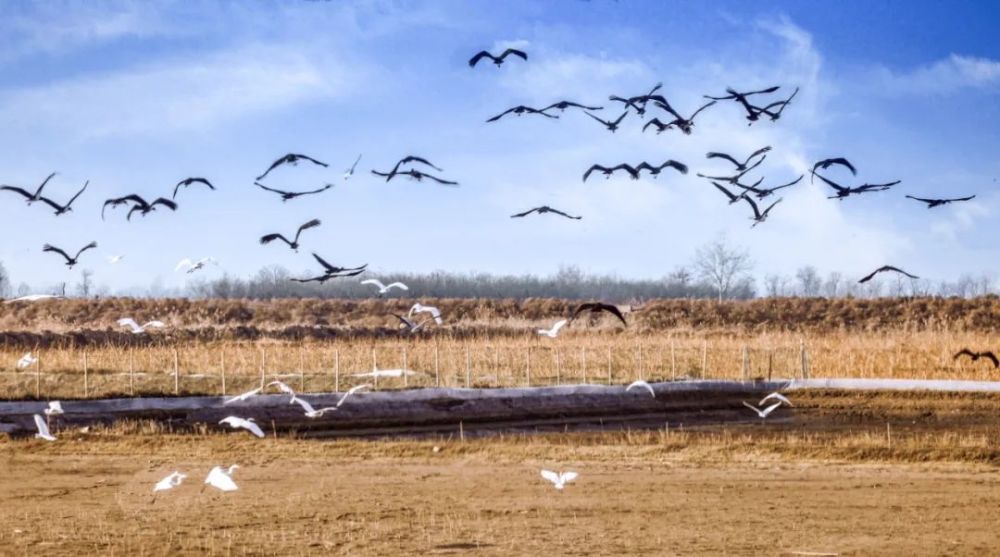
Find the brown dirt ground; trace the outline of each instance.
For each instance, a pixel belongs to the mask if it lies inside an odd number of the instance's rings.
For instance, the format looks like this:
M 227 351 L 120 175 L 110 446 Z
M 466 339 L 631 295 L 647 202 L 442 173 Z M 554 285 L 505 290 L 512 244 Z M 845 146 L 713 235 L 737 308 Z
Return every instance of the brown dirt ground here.
M 770 425 L 748 424 L 693 431 L 677 427 L 652 432 L 576 433 L 414 441 L 311 441 L 289 438 L 254 440 L 240 434 L 171 433 L 154 424 L 123 424 L 108 430 L 62 431 L 56 444 L 27 439 L 0 441 L 0 553 L 62 555 L 306 555 L 320 552 L 349 555 L 614 555 L 833 554 L 982 555 L 996 551 L 1000 513 L 1000 398 L 974 395 L 844 395 L 795 393 L 796 406 Z M 242 488 L 236 493 L 199 492 L 201 479 L 212 465 L 240 463 L 235 478 Z M 580 480 L 558 493 L 538 476 L 540 468 L 579 470 Z M 192 475 L 184 485 L 152 502 L 152 484 L 175 468 Z

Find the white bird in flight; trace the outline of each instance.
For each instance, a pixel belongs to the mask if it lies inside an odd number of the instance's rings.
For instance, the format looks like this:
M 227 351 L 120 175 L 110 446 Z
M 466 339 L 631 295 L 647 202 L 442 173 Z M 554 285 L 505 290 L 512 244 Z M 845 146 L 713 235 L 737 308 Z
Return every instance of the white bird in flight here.
M 47 408 L 43 410 L 44 414 L 51 417 L 51 416 L 62 415 L 65 413 L 61 405 L 61 401 L 50 401 Z
M 225 492 L 236 491 L 238 487 L 232 479 L 232 474 L 239 466 L 235 464 L 226 469 L 219 466 L 213 467 L 206 478 L 202 490 L 204 492 L 205 485 L 209 485 L 221 491 Z
M 57 439 L 50 432 L 49 428 L 44 418 L 38 414 L 34 414 L 34 419 L 38 433 L 35 434 L 35 438 L 43 439 L 47 441 L 54 441 Z
M 537 332 L 540 335 L 546 336 L 550 338 L 557 338 L 560 329 L 568 323 L 568 320 L 562 319 L 554 324 L 551 329 L 538 329 Z
M 20 302 L 32 302 L 51 299 L 60 299 L 64 297 L 59 295 L 39 294 L 32 294 L 5 301 L 5 304 Z
M 794 406 L 788 398 L 778 392 L 774 392 L 761 399 L 757 406 L 763 406 L 767 401 L 772 400 L 778 400 L 779 402 L 787 404 L 789 406 Z
M 170 474 L 155 484 L 153 491 L 155 493 L 161 491 L 169 490 L 174 488 L 180 486 L 182 482 L 188 476 L 177 471 L 175 471 Z
M 113 265 L 119 263 L 124 257 L 124 255 L 111 255 L 106 258 L 109 263 Z
M 390 378 L 399 378 L 405 376 L 412 376 L 418 373 L 414 371 L 405 369 L 384 369 L 382 370 L 376 369 L 370 372 L 354 374 L 351 377 Z
M 425 312 L 430 313 L 438 325 L 442 325 L 443 323 L 439 309 L 436 307 L 423 305 L 418 302 L 413 305 L 408 314 L 410 318 L 415 313 L 420 313 Z
M 292 397 L 291 403 L 297 403 L 303 408 L 306 417 L 312 419 L 322 417 L 326 412 L 337 410 L 351 396 L 360 390 L 370 387 L 370 384 L 363 384 L 350 388 L 339 400 L 335 406 L 316 409 L 308 402 L 294 395 Z
M 140 326 L 133 318 L 122 318 L 117 321 L 118 326 L 128 327 L 133 334 L 141 334 L 145 333 L 147 328 L 162 328 L 166 326 L 163 322 L 156 320 L 150 321 Z
M 385 285 L 380 281 L 376 279 L 367 279 L 360 282 L 365 285 L 371 284 L 378 288 L 378 294 L 383 295 L 389 292 L 393 288 L 398 288 L 405 291 L 408 291 L 408 286 L 401 282 L 395 282 Z
M 259 394 L 263 389 L 259 387 L 246 392 L 241 394 L 230 398 L 224 401 L 223 404 L 227 405 L 234 402 L 240 401 L 244 401 L 250 398 Z
M 175 268 L 175 272 L 176 272 L 186 267 L 186 273 L 190 274 L 203 268 L 208 264 L 217 264 L 216 260 L 211 257 L 206 257 L 194 262 L 190 258 L 185 258 L 180 261 Z
M 19 359 L 16 365 L 17 369 L 25 369 L 36 363 L 38 360 L 38 358 L 33 356 L 30 351 L 23 356 Z
M 296 394 L 294 390 L 290 386 L 279 380 L 275 380 L 264 386 L 267 387 L 275 386 L 282 392 L 290 395 L 294 398 Z
M 578 476 L 577 472 L 569 471 L 558 473 L 547 470 L 542 470 L 541 475 L 543 478 L 553 483 L 555 488 L 558 490 L 562 490 L 566 484 L 575 480 Z
M 255 423 L 253 418 L 246 419 L 234 416 L 228 416 L 219 422 L 220 425 L 223 424 L 229 425 L 232 429 L 245 429 L 259 438 L 264 438 L 265 435 L 261 428 Z
M 782 404 L 780 401 L 769 406 L 763 409 L 763 410 L 745 401 L 742 403 L 747 407 L 754 411 L 762 420 L 766 419 L 771 412 L 772 412 Z
M 625 388 L 626 392 L 630 391 L 634 388 L 641 388 L 647 390 L 652 397 L 655 398 L 655 392 L 652 386 L 647 382 L 643 380 L 637 380 L 632 383 Z
M 345 181 L 351 178 L 355 172 L 357 164 L 359 163 L 362 157 L 362 154 L 359 154 L 357 158 L 351 167 L 345 171 L 343 178 Z

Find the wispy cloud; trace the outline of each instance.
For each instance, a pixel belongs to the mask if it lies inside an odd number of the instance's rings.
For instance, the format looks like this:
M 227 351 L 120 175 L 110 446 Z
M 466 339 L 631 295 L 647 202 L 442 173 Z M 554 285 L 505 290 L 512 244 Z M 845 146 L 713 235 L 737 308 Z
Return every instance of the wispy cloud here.
M 307 100 L 344 94 L 361 78 L 357 71 L 349 71 L 329 54 L 322 57 L 311 56 L 302 48 L 275 46 L 247 46 L 234 51 L 226 51 L 200 58 L 166 62 L 105 75 L 66 80 L 49 85 L 10 91 L 2 95 L 1 117 L 12 127 L 53 130 L 81 137 L 156 133 L 166 131 L 188 131 L 201 130 L 235 118 L 290 106 Z
M 878 69 L 876 73 L 878 85 L 886 92 L 894 94 L 948 94 L 964 89 L 973 89 L 1000 90 L 1000 61 L 991 59 L 952 54 L 947 58 L 907 71 L 894 71 L 884 67 Z

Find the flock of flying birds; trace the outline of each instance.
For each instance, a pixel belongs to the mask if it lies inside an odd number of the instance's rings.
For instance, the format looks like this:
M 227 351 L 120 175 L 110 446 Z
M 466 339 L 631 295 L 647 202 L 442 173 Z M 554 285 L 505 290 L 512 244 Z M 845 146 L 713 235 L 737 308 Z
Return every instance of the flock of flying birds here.
M 629 115 L 643 119 L 650 111 L 656 114 L 642 125 L 643 132 L 651 128 L 658 134 L 674 129 L 686 135 L 693 133 L 696 116 L 728 100 L 737 105 L 750 125 L 763 120 L 777 122 L 800 91 L 796 87 L 787 98 L 768 97 L 780 91 L 780 86 L 742 92 L 729 88 L 720 96 L 704 95 L 707 102 L 686 116 L 672 105 L 661 92 L 662 83 L 658 83 L 647 92 L 633 96 L 609 95 L 609 101 L 622 110 L 620 114 L 603 118 L 595 114 L 606 107 L 562 100 L 541 108 L 518 105 L 489 118 L 486 122 L 496 122 L 508 116 L 534 116 L 555 120 L 571 109 L 579 110 L 611 132 L 615 132 Z M 764 186 L 762 177 L 752 182 L 746 177 L 764 162 L 772 147 L 764 146 L 744 157 L 721 152 L 708 152 L 705 157 L 732 165 L 730 173 L 696 174 L 707 180 L 733 204 L 743 202 L 751 209 L 752 228 L 764 222 L 783 198 L 779 198 L 765 206 L 762 202 L 779 191 L 801 183 L 803 176 L 782 184 Z M 176 183 L 169 198 L 162 196 L 150 200 L 136 193 L 106 199 L 101 206 L 102 221 L 107 210 L 126 206 L 126 221 L 137 215 L 144 218 L 159 209 L 178 211 L 177 195 L 193 186 L 215 190 L 213 183 L 205 177 L 188 177 Z M 817 178 L 832 190 L 829 198 L 840 200 L 869 193 L 884 191 L 898 185 L 900 181 L 851 185 L 842 179 L 831 177 L 830 172 L 839 168 L 857 177 L 857 167 L 845 157 L 832 157 L 815 162 L 810 171 L 812 182 Z M 371 169 L 371 174 L 389 181 L 400 178 L 455 187 L 460 183 L 430 172 L 442 173 L 443 169 L 424 157 L 407 155 L 387 170 Z M 305 154 L 289 153 L 272 162 L 252 183 L 261 190 L 278 195 L 285 202 L 304 196 L 321 194 L 334 186 L 328 182 L 317 188 L 295 191 L 276 187 L 265 182 L 271 172 L 281 167 L 306 163 L 325 168 L 330 164 Z M 637 181 L 644 173 L 656 179 L 666 169 L 684 174 L 689 172 L 688 164 L 670 159 L 658 163 L 643 161 L 638 163 L 594 164 L 583 173 L 584 182 L 596 172 L 607 178 L 622 172 Z M 20 186 L 0 185 L 0 189 L 23 197 L 29 206 L 39 201 L 53 210 L 56 217 L 68 213 L 89 185 L 89 181 L 64 203 L 54 200 L 46 188 L 57 173 L 51 173 L 32 191 Z M 335 265 L 314 252 L 313 257 L 321 269 L 316 276 L 290 279 L 299 282 L 322 282 L 335 278 L 356 276 L 365 272 L 367 264 L 349 267 Z M 291 238 L 281 233 L 269 233 L 260 238 L 261 245 L 279 241 L 297 252 L 303 232 L 322 225 L 320 219 L 312 219 L 300 226 Z M 499 67 L 512 58 L 528 62 L 528 53 L 509 47 L 498 55 L 482 50 L 469 60 L 470 68 L 487 59 Z M 61 256 L 67 268 L 75 267 L 85 252 L 97 248 L 97 242 L 93 241 L 74 251 L 45 243 L 43 251 Z M 513 214 L 511 218 L 550 214 L 573 220 L 584 218 L 549 206 L 539 206 Z M 924 198 L 906 195 L 930 208 L 971 200 L 975 195 L 953 198 Z M 192 273 L 216 262 L 210 256 L 194 261 L 184 258 L 175 269 Z M 343 176 L 345 180 L 353 176 L 361 158 L 360 154 Z M 917 278 L 892 266 L 886 266 L 875 272 L 893 271 Z M 108 257 L 111 263 L 121 261 L 122 255 Z

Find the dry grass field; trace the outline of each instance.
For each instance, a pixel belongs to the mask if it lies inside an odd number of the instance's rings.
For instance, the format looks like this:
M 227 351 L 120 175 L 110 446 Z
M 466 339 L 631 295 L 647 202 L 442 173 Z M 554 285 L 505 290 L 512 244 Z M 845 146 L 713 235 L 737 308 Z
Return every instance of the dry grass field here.
M 567 300 L 433 300 L 444 312 L 446 324 L 415 335 L 401 334 L 391 313 L 405 313 L 412 300 L 329 301 L 306 300 L 218 301 L 109 299 L 98 301 L 65 300 L 0 306 L 0 397 L 70 398 L 179 393 L 228 394 L 260 382 L 261 375 L 297 383 L 302 391 L 320 391 L 353 385 L 351 374 L 382 368 L 406 367 L 423 373 L 404 381 L 383 381 L 379 389 L 434 385 L 473 386 L 542 385 L 573 382 L 621 383 L 640 378 L 665 380 L 689 377 L 721 378 L 854 377 L 919 378 L 990 380 L 1000 375 L 988 362 L 953 361 L 952 354 L 963 346 L 987 350 L 997 346 L 1000 303 L 989 297 L 977 299 L 909 299 L 859 300 L 788 299 L 717 303 L 703 300 L 653 301 L 629 312 L 627 330 L 608 317 L 580 319 L 554 339 L 539 337 L 534 331 L 570 314 L 575 303 Z M 164 319 L 167 329 L 135 336 L 115 326 L 116 318 Z M 28 350 L 41 357 L 38 366 L 16 370 L 14 363 Z
M 665 555 L 835 554 L 840 555 L 982 555 L 994 551 L 1000 514 L 1000 397 L 981 395 L 798 393 L 793 396 L 796 406 L 766 425 L 751 423 L 694 431 L 673 423 L 660 431 L 521 435 L 496 438 L 317 442 L 284 437 L 257 440 L 241 434 L 174 434 L 154 424 L 121 424 L 108 429 L 57 432 L 61 441 L 49 444 L 29 439 L 0 441 L 0 545 L 7 554 L 210 555 L 302 555 L 320 552 L 342 555 Z M 199 492 L 201 479 L 212 465 L 241 464 L 235 475 L 240 492 Z M 541 468 L 577 470 L 580 479 L 559 493 L 538 476 Z M 152 484 L 176 468 L 191 475 L 185 484 L 152 500 Z

